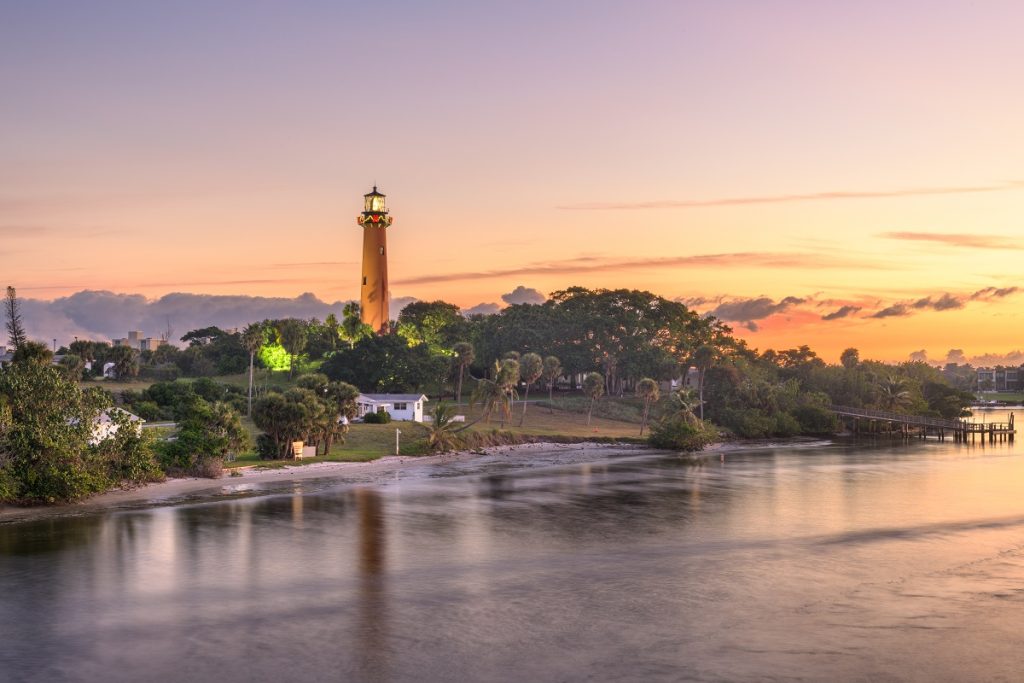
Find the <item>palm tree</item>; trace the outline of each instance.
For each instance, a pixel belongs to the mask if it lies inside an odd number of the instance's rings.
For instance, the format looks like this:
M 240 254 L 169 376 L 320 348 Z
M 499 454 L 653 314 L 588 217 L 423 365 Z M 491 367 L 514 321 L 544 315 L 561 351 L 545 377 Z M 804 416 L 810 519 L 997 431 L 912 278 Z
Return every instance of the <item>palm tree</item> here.
M 528 401 L 530 386 L 542 376 L 543 372 L 543 361 L 540 355 L 531 352 L 523 355 L 520 359 L 520 366 L 521 378 L 525 385 L 525 394 L 523 404 L 523 409 L 521 414 L 520 427 L 524 425 Z
M 489 424 L 492 413 L 496 410 L 500 410 L 503 415 L 510 414 L 511 409 L 508 400 L 508 393 L 497 381 L 486 379 L 479 379 L 470 400 L 470 406 L 482 405 L 484 419 Z
M 241 342 L 244 348 L 248 351 L 250 356 L 247 412 L 247 416 L 251 418 L 252 414 L 253 383 L 254 375 L 254 361 L 255 355 L 262 347 L 266 340 L 266 332 L 264 326 L 258 322 L 247 326 L 243 331 L 241 337 Z
M 881 402 L 884 407 L 889 410 L 896 410 L 897 408 L 906 407 L 911 403 L 912 397 L 908 387 L 908 383 L 906 379 L 895 375 L 890 375 L 883 380 L 881 387 Z
M 699 400 L 693 390 L 685 387 L 680 389 L 671 395 L 673 410 L 677 412 L 689 426 L 695 427 L 701 422 L 694 412 L 695 408 L 699 405 Z
M 557 380 L 561 375 L 563 371 L 559 359 L 554 356 L 547 356 L 543 362 L 543 371 L 542 376 L 548 388 L 549 394 L 549 403 L 551 415 L 554 413 L 553 396 L 553 389 Z
M 453 408 L 448 403 L 440 402 L 432 412 L 433 421 L 426 425 L 428 431 L 427 438 L 427 445 L 431 451 L 443 453 L 454 449 L 458 443 L 458 439 L 455 435 L 453 418 L 454 414 Z
M 461 395 L 464 372 L 475 360 L 475 353 L 472 344 L 468 342 L 457 342 L 452 349 L 455 355 L 458 368 L 458 380 L 456 394 L 456 404 L 461 403 Z
M 650 406 L 660 398 L 660 389 L 657 381 L 650 378 L 643 378 L 637 383 L 636 390 L 636 395 L 643 400 L 643 412 L 640 432 L 640 436 L 642 436 L 648 420 Z
M 590 372 L 583 378 L 583 393 L 591 399 L 587 415 L 587 426 L 591 424 L 592 411 L 596 401 L 604 392 L 604 378 L 600 373 L 594 372 Z
M 712 346 L 704 344 L 700 346 L 694 351 L 693 358 L 693 362 L 696 366 L 698 370 L 698 393 L 700 417 L 702 422 L 704 418 L 704 402 L 703 397 L 705 376 L 707 371 L 713 364 L 717 355 L 717 350 Z
M 507 396 L 506 409 L 502 411 L 501 428 L 504 428 L 506 418 L 511 420 L 511 411 L 512 405 L 518 396 L 516 394 L 516 387 L 520 379 L 520 364 L 517 359 L 507 358 L 499 365 L 496 362 L 496 383 L 500 386 Z

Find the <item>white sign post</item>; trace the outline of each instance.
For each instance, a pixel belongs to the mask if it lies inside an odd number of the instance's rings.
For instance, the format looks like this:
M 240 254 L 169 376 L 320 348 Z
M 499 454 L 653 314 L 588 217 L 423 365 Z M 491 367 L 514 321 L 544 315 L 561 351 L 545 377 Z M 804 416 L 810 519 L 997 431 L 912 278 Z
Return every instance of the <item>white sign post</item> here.
M 399 440 L 401 432 L 400 430 L 396 428 L 395 443 L 395 456 L 399 455 Z

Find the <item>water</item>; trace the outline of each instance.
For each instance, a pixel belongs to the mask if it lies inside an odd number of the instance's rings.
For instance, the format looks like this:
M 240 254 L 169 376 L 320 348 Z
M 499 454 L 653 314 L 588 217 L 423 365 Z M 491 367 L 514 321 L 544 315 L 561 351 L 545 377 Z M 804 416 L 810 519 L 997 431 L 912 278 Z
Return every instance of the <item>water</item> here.
M 1024 461 L 1010 444 L 968 446 L 934 442 L 829 443 L 755 449 L 707 458 L 701 466 L 672 454 L 556 450 L 541 457 L 500 455 L 438 467 L 414 466 L 379 484 L 322 480 L 266 485 L 212 502 L 57 516 L 0 526 L 0 679 L 7 681 L 507 681 L 1020 680 L 1024 662 Z

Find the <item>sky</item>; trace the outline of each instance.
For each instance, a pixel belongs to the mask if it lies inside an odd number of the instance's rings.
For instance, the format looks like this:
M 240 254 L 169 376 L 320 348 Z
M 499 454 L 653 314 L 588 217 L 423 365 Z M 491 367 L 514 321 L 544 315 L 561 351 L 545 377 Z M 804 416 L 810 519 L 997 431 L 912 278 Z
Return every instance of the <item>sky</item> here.
M 184 330 L 192 319 L 164 301 L 169 295 L 190 294 L 188 311 L 238 318 L 272 301 L 330 308 L 358 296 L 361 197 L 375 182 L 388 196 L 391 293 L 398 301 L 444 299 L 467 309 L 490 310 L 571 286 L 646 289 L 723 318 L 756 349 L 809 345 L 830 361 L 851 345 L 865 357 L 898 361 L 923 350 L 940 362 L 951 348 L 991 360 L 1024 348 L 1022 260 L 1024 256 L 1024 40 L 1024 4 L 1014 1 L 686 1 L 332 2 L 72 2 L 0 0 L 0 270 L 37 314 L 28 327 L 40 337 L 121 333 L 110 325 Z

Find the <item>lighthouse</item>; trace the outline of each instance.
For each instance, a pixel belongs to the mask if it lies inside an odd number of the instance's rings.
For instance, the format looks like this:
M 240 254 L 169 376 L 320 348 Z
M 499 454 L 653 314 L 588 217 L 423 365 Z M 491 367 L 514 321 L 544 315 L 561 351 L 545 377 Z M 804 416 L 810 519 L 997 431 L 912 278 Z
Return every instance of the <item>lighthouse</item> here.
M 374 186 L 372 191 L 364 196 L 364 210 L 356 221 L 363 229 L 362 275 L 360 294 L 360 309 L 362 322 L 368 325 L 377 333 L 389 333 L 389 296 L 387 266 L 386 230 L 393 220 L 388 214 L 385 204 L 385 196 Z

